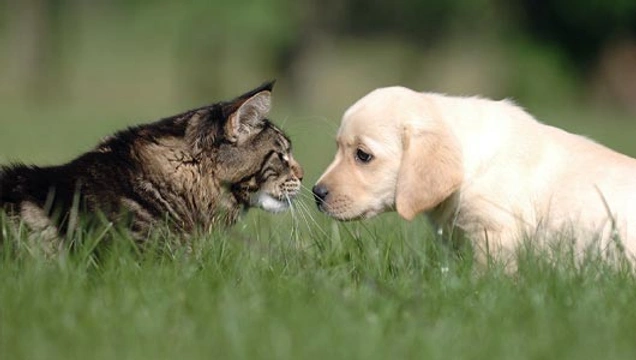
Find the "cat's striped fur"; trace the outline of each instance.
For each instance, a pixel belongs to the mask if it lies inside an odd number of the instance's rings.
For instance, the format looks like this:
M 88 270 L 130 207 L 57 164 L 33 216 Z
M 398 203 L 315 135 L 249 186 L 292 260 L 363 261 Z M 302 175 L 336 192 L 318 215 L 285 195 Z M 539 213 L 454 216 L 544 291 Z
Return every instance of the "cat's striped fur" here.
M 187 235 L 198 229 L 206 230 L 234 224 L 242 212 L 253 206 L 276 212 L 285 209 L 300 189 L 303 171 L 291 155 L 291 143 L 287 136 L 267 119 L 273 83 L 267 83 L 231 101 L 209 105 L 151 123 L 127 129 L 105 139 L 95 148 L 64 165 L 45 167 L 16 164 L 2 167 L 0 171 L 0 205 L 12 218 L 19 219 L 35 231 L 63 234 L 75 225 L 78 215 L 102 213 L 109 221 L 125 221 L 138 236 L 144 237 L 153 226 L 167 221 L 172 229 Z

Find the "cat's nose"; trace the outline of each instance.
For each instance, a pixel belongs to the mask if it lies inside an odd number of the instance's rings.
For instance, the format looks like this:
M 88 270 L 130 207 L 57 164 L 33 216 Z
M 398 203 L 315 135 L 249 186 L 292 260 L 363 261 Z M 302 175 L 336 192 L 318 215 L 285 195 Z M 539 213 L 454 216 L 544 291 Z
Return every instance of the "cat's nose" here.
M 297 165 L 294 170 L 295 175 L 298 179 L 298 180 L 302 182 L 304 176 L 304 172 L 301 166 L 299 165 Z
M 314 195 L 315 200 L 318 206 L 320 206 L 325 200 L 329 193 L 328 188 L 324 185 L 320 184 L 316 184 L 313 188 L 312 191 Z
M 296 177 L 300 181 L 302 182 L 304 176 L 304 172 L 303 169 L 299 163 L 292 158 L 290 160 L 292 172 Z

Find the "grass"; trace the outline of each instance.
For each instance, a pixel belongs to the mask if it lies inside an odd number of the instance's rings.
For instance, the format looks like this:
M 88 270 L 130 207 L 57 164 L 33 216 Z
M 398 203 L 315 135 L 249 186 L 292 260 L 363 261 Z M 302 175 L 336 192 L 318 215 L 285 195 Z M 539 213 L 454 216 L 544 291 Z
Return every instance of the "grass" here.
M 633 332 L 636 327 L 636 278 L 629 268 L 617 266 L 598 257 L 590 257 L 578 264 L 561 252 L 548 254 L 530 251 L 521 256 L 518 271 L 508 275 L 496 264 L 485 270 L 476 270 L 469 258 L 459 259 L 435 241 L 423 223 L 406 224 L 390 214 L 368 223 L 335 224 L 317 217 L 317 223 L 293 220 L 290 214 L 274 217 L 253 211 L 241 225 L 229 231 L 195 239 L 192 253 L 166 245 L 162 238 L 147 251 L 138 252 L 123 233 L 111 228 L 107 231 L 81 232 L 75 235 L 76 249 L 50 260 L 31 252 L 23 236 L 13 237 L 4 221 L 2 229 L 12 239 L 4 244 L 0 266 L 0 357 L 4 359 L 113 359 L 229 358 L 234 359 L 376 359 L 399 358 L 462 359 L 600 359 L 634 359 Z M 114 240 L 93 251 L 95 238 Z
M 194 239 L 194 252 L 187 252 L 161 236 L 149 251 L 139 252 L 124 233 L 114 229 L 81 230 L 73 239 L 76 250 L 49 260 L 30 249 L 24 235 L 11 236 L 6 223 L 0 219 L 0 229 L 8 239 L 0 251 L 0 359 L 368 359 L 635 359 L 634 333 L 636 329 L 636 276 L 631 269 L 591 255 L 580 263 L 573 262 L 567 251 L 528 252 L 520 254 L 518 271 L 508 275 L 497 262 L 488 269 L 476 269 L 469 257 L 457 258 L 436 240 L 422 218 L 408 224 L 392 213 L 366 222 L 336 223 L 315 212 L 309 200 L 302 211 L 275 216 L 254 210 L 232 230 Z M 9 97 L 1 99 L 0 164 L 18 159 L 39 164 L 61 163 L 93 146 L 99 138 L 123 126 L 172 114 L 195 105 L 163 101 L 169 95 L 157 96 L 150 88 L 140 91 L 129 88 L 112 100 L 92 95 L 87 90 L 74 107 L 33 108 L 20 106 Z M 277 104 L 272 118 L 292 136 L 295 156 L 306 169 L 305 185 L 310 186 L 333 157 L 335 127 L 343 109 L 332 107 L 311 113 L 289 112 L 290 104 Z M 570 107 L 559 112 L 546 108 L 529 108 L 540 119 L 576 132 L 583 132 L 627 154 L 636 155 L 633 117 Z M 119 74 L 110 81 L 124 88 L 126 74 Z M 341 100 L 332 94 L 325 94 L 329 102 Z
M 477 270 L 469 257 L 457 258 L 435 240 L 422 218 L 409 224 L 391 213 L 366 222 L 336 223 L 317 213 L 306 197 L 294 213 L 274 216 L 255 209 L 233 229 L 193 240 L 195 251 L 188 253 L 169 239 L 159 238 L 155 246 L 140 254 L 123 231 L 82 230 L 75 235 L 76 250 L 49 260 L 31 250 L 23 234 L 16 237 L 8 233 L 7 223 L 0 222 L 6 241 L 0 255 L 0 359 L 172 359 L 176 358 L 279 359 L 376 359 L 401 358 L 454 359 L 636 359 L 633 334 L 636 329 L 636 276 L 632 270 L 592 256 L 579 263 L 572 262 L 567 251 L 529 252 L 520 257 L 519 270 L 507 275 L 497 263 L 487 270 Z M 1 163 L 18 158 L 39 163 L 57 163 L 91 147 L 98 138 L 123 125 L 122 117 L 103 112 L 89 123 L 83 124 L 85 111 L 14 112 L 13 118 L 33 120 L 22 124 L 4 126 L 14 133 L 0 132 Z M 296 157 L 306 168 L 308 187 L 316 179 L 333 154 L 334 121 L 283 113 L 273 116 L 293 136 Z M 630 154 L 636 149 L 624 136 L 632 124 L 615 122 L 615 126 L 595 127 L 591 116 L 578 113 L 555 118 L 579 119 L 579 123 L 559 124 L 573 130 L 591 129 L 591 135 Z M 151 119 L 156 115 L 132 112 L 128 119 Z

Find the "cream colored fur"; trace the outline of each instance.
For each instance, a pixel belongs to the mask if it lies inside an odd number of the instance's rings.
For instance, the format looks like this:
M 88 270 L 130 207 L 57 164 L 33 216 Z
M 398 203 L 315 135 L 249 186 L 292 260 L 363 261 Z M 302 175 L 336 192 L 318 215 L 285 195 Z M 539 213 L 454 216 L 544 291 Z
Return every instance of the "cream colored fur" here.
M 576 241 L 580 249 L 594 239 L 602 239 L 605 246 L 614 234 L 622 240 L 630 255 L 636 253 L 636 160 L 607 148 L 588 139 L 539 122 L 521 108 L 506 100 L 499 101 L 477 98 L 453 97 L 430 93 L 419 93 L 403 87 L 390 87 L 375 90 L 356 102 L 345 113 L 337 136 L 338 150 L 334 160 L 316 184 L 327 187 L 329 193 L 320 206 L 323 211 L 340 220 L 367 218 L 386 211 L 396 210 L 404 218 L 410 220 L 420 213 L 427 213 L 435 225 L 442 229 L 461 229 L 481 249 L 513 250 L 525 234 L 534 239 L 548 239 L 564 232 Z M 358 148 L 374 156 L 367 164 L 355 158 Z

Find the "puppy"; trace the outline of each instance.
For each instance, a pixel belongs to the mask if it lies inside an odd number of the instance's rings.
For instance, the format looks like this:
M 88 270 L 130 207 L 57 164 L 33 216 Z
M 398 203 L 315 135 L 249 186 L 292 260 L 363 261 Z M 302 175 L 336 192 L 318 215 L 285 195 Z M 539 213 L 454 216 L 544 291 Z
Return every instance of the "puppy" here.
M 345 111 L 337 136 L 338 149 L 334 160 L 314 186 L 313 192 L 320 210 L 339 220 L 369 218 L 386 211 L 396 210 L 401 217 L 411 221 L 419 213 L 426 213 L 439 231 L 458 230 L 473 241 L 477 249 L 510 254 L 522 239 L 555 239 L 566 234 L 568 239 L 575 239 L 579 249 L 595 240 L 606 246 L 608 241 L 620 239 L 631 255 L 636 249 L 636 160 L 611 150 L 588 139 L 539 122 L 521 108 L 506 100 L 496 101 L 479 98 L 452 97 L 431 93 L 421 93 L 402 87 L 390 87 L 374 90 Z

